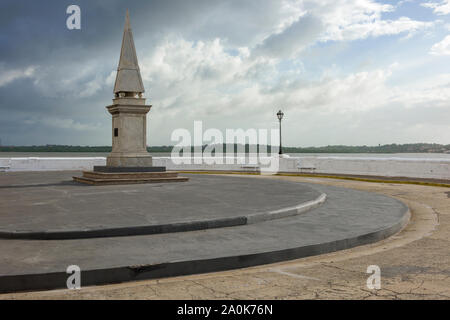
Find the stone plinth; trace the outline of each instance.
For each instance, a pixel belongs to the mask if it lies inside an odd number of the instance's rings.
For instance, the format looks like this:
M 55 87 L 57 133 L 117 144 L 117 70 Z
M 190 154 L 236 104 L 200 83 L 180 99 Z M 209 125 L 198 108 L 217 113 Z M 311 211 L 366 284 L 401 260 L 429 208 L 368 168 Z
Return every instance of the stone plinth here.
M 152 183 L 173 182 L 184 182 L 190 179 L 183 177 L 178 177 L 178 173 L 174 172 L 107 172 L 83 171 L 83 177 L 73 177 L 74 181 L 92 185 L 105 185 L 128 184 Z
M 152 158 L 150 154 L 136 153 L 111 153 L 107 158 L 107 166 L 128 167 L 137 167 L 141 166 L 143 167 L 152 166 Z
M 162 166 L 140 167 L 125 167 L 105 166 L 94 166 L 94 172 L 114 173 L 115 172 L 164 172 L 166 171 L 166 167 Z

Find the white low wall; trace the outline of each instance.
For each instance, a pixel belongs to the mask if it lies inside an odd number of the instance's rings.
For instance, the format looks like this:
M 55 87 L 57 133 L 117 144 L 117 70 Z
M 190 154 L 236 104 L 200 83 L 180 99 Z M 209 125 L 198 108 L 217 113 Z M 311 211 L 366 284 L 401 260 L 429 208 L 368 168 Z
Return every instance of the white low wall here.
M 442 159 L 411 159 L 390 157 L 380 158 L 360 157 L 362 158 L 349 157 L 305 156 L 307 157 L 265 158 L 260 159 L 267 164 L 271 159 L 280 172 L 300 172 L 361 175 L 426 178 L 439 179 L 450 179 L 450 160 Z M 63 170 L 92 170 L 94 165 L 106 165 L 106 158 L 102 157 L 68 158 L 49 158 L 26 157 L 22 158 L 0 158 L 0 171 L 40 171 Z M 222 170 L 245 171 L 256 171 L 261 167 L 262 171 L 267 165 L 246 164 L 244 158 L 232 158 L 232 163 L 215 164 L 199 163 L 180 163 L 180 158 L 172 159 L 168 157 L 154 157 L 154 166 L 164 166 L 169 170 Z M 212 163 L 213 158 L 207 159 Z M 280 160 L 277 164 L 275 159 Z
M 308 172 L 337 174 L 368 175 L 394 177 L 412 177 L 421 178 L 444 179 L 450 179 L 450 160 L 442 159 L 424 159 L 418 158 L 414 159 L 398 158 L 370 158 L 328 157 L 305 157 L 299 159 L 299 171 Z M 313 169 L 301 169 L 303 168 L 315 168 Z
M 22 157 L 18 158 L 0 158 L 0 171 L 49 171 L 72 170 L 92 170 L 94 165 L 106 165 L 106 158 L 102 157 L 64 158 L 56 158 L 50 157 L 46 158 L 42 157 Z
M 217 158 L 209 157 L 185 158 L 153 157 L 153 166 L 165 166 L 169 170 L 210 170 L 227 171 L 231 170 L 236 171 L 258 171 L 262 165 L 255 160 L 253 163 L 246 161 L 244 157 L 233 157 L 221 158 L 222 162 L 218 163 Z M 265 157 L 261 160 L 265 163 L 269 163 L 270 157 Z

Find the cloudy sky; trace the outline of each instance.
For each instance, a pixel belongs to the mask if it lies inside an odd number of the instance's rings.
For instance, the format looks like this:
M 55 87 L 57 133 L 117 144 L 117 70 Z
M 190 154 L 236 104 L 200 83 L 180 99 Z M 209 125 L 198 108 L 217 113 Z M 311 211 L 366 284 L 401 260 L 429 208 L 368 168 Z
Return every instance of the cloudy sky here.
M 401 1 L 349 0 L 297 1 L 263 0 L 121 1 L 117 0 L 51 1 L 2 0 L 0 6 L 0 137 L 3 145 L 63 144 L 84 145 L 107 145 L 111 143 L 111 118 L 104 107 L 110 104 L 120 49 L 126 7 L 130 10 L 131 23 L 148 102 L 154 105 L 148 116 L 148 145 L 174 144 L 169 138 L 175 128 L 193 129 L 193 120 L 202 120 L 205 128 L 269 128 L 277 128 L 276 112 L 281 108 L 285 113 L 283 140 L 286 146 L 317 146 L 337 144 L 356 145 L 421 142 L 450 143 L 450 0 L 409 0 Z M 66 26 L 66 9 L 72 3 L 81 7 L 81 30 L 68 30 Z

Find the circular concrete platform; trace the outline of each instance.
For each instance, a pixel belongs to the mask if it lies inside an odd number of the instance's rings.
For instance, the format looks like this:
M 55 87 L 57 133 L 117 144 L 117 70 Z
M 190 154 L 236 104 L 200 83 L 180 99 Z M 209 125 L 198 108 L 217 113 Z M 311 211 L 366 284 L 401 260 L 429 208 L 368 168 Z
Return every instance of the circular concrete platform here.
M 275 262 L 340 250 L 381 240 L 397 232 L 407 223 L 409 216 L 408 208 L 397 200 L 378 194 L 342 188 L 302 183 L 285 182 L 275 179 L 252 178 L 244 176 L 238 177 L 189 175 L 190 180 L 201 190 L 220 185 L 226 186 L 224 194 L 214 198 L 215 203 L 230 203 L 234 207 L 251 208 L 247 195 L 236 186 L 245 185 L 250 189 L 267 190 L 266 199 L 260 199 L 269 206 L 268 211 L 278 209 L 270 206 L 276 200 L 267 195 L 273 190 L 281 190 L 286 186 L 293 190 L 303 189 L 314 197 L 323 193 L 328 196 L 324 204 L 301 214 L 237 226 L 184 232 L 129 236 L 65 240 L 10 240 L 0 239 L 0 291 L 5 292 L 65 287 L 67 278 L 66 269 L 69 265 L 78 265 L 81 269 L 81 286 L 226 270 Z M 68 188 L 75 188 L 86 195 L 77 199 L 82 206 L 93 187 L 85 186 L 81 187 L 67 184 L 74 172 L 42 173 L 2 173 L 0 200 L 0 217 L 6 216 L 9 210 L 18 210 L 27 201 L 35 203 L 42 202 L 42 197 L 68 193 Z M 285 195 L 282 202 L 298 203 L 298 192 L 293 192 Z M 125 190 L 156 190 L 143 185 L 121 186 Z M 140 195 L 134 204 L 129 205 L 130 210 L 146 200 Z M 104 201 L 117 197 L 117 193 L 105 194 Z M 102 187 L 95 192 L 107 192 L 109 187 Z M 182 183 L 166 187 L 183 187 Z M 72 214 L 66 211 L 67 222 Z M 176 196 L 169 201 L 178 202 Z M 40 216 L 36 214 L 35 221 L 39 221 Z M 41 191 L 26 191 L 35 188 Z M 17 190 L 15 195 L 10 189 Z M 229 198 L 232 193 L 235 198 Z
M 224 178 L 216 178 L 209 176 L 197 176 L 190 181 L 175 185 L 171 183 L 132 185 L 90 186 L 64 180 L 66 176 L 62 174 L 60 185 L 45 185 L 45 175 L 42 180 L 43 185 L 26 184 L 21 178 L 21 184 L 12 186 L 0 185 L 2 192 L 2 208 L 8 208 L 0 213 L 0 238 L 13 239 L 37 239 L 48 240 L 140 235 L 177 232 L 235 226 L 275 219 L 302 213 L 323 203 L 326 196 L 307 185 L 280 181 L 247 180 L 238 177 Z M 57 177 L 60 173 L 50 173 L 47 175 Z

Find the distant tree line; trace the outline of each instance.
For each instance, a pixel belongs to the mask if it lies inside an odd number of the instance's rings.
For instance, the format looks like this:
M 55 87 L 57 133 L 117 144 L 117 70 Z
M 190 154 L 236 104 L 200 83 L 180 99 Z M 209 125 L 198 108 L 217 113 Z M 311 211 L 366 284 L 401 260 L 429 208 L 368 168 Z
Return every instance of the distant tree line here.
M 375 146 L 355 146 L 333 145 L 318 147 L 283 147 L 283 153 L 450 153 L 450 145 L 422 143 L 415 143 L 413 144 L 391 144 Z M 43 145 L 41 146 L 0 146 L 0 152 L 89 152 L 104 153 L 111 152 L 111 146 L 83 146 L 61 145 Z M 245 146 L 236 144 L 232 145 L 223 144 L 223 153 L 227 150 L 234 150 L 234 152 L 244 149 L 245 154 L 256 149 L 259 152 L 265 152 L 270 153 L 270 146 L 262 145 L 250 145 L 246 144 Z M 155 153 L 170 153 L 174 146 L 153 146 L 147 147 L 147 151 Z M 191 147 L 191 152 L 194 152 L 195 147 Z M 208 146 L 204 145 L 202 151 Z M 220 147 L 214 144 L 212 147 Z
M 450 145 L 422 143 L 416 143 L 412 144 L 390 144 L 374 146 L 355 146 L 333 145 L 318 147 L 293 148 L 287 147 L 283 147 L 283 151 L 287 153 L 450 153 Z

